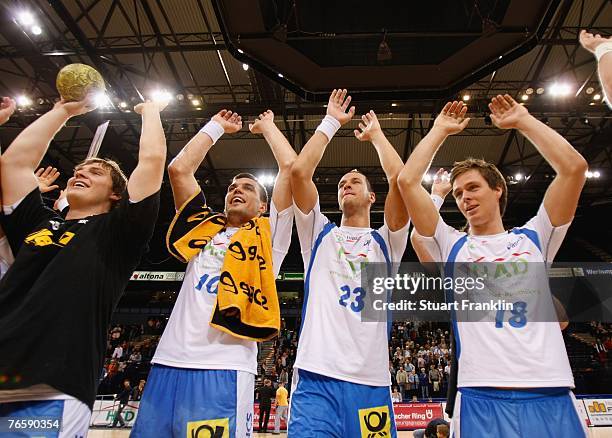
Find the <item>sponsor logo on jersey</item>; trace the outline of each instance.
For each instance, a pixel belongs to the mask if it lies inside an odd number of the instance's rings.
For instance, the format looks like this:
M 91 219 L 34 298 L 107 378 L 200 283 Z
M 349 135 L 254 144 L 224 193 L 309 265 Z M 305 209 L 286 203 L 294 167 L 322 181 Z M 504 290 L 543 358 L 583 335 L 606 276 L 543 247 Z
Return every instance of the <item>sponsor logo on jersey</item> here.
M 391 437 L 391 422 L 388 405 L 363 409 L 359 409 L 358 413 L 359 417 L 361 434 L 361 438 L 370 438 Z
M 198 421 L 187 422 L 187 438 L 230 438 L 229 429 L 229 418 L 223 418 L 221 419 L 217 419 Z

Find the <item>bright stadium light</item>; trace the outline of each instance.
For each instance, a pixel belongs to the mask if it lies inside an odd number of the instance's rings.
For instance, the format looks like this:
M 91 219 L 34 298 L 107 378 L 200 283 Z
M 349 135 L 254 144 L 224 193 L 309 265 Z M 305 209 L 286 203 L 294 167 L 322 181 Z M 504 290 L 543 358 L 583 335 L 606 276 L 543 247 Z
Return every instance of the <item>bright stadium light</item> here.
M 522 173 L 519 172 L 515 174 L 514 177 L 516 181 L 520 181 L 523 177 Z
M 595 178 L 599 178 L 601 175 L 602 174 L 598 171 L 594 171 L 593 173 L 593 177 Z
M 593 96 L 593 100 L 599 100 L 601 99 L 601 95 L 598 93 L 594 95 Z
M 156 90 L 151 93 L 151 97 L 153 101 L 158 102 L 169 102 L 172 98 L 172 94 L 165 90 Z
M 265 186 L 268 185 L 273 185 L 275 181 L 275 176 L 266 174 L 262 174 L 264 175 L 260 175 L 257 179 L 260 184 Z
M 37 35 L 43 34 L 42 33 L 42 28 L 40 26 L 36 25 L 35 25 L 31 27 L 31 30 L 32 34 Z
M 432 178 L 432 176 L 428 173 L 423 176 L 423 181 L 427 183 L 431 182 Z
M 31 99 L 27 96 L 25 95 L 21 95 L 17 97 L 16 101 L 19 106 L 23 107 L 31 105 L 32 103 Z
M 246 71 L 249 69 L 249 65 L 245 63 L 243 63 L 242 66 L 243 70 Z
M 111 106 L 111 102 L 108 96 L 104 93 L 97 93 L 94 98 L 94 101 L 97 107 L 101 108 L 105 108 Z
M 32 13 L 28 11 L 24 11 L 20 13 L 19 13 L 17 18 L 18 18 L 19 23 L 23 25 L 24 26 L 30 26 L 34 24 L 35 23 L 35 19 Z
M 571 94 L 572 90 L 569 84 L 563 83 L 555 83 L 550 87 L 549 92 L 552 96 L 559 97 L 563 97 L 567 96 Z

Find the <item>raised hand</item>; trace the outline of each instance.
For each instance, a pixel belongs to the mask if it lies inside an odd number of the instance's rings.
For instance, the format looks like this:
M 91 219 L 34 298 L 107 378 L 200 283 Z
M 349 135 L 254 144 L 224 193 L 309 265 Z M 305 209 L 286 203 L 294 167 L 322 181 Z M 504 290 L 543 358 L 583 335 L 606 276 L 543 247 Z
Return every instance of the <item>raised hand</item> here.
M 154 110 L 158 112 L 163 111 L 167 106 L 170 100 L 159 101 L 161 100 L 152 101 L 147 99 L 145 102 L 137 104 L 134 108 L 134 112 L 138 114 L 142 115 L 144 111 L 150 110 Z
M 373 110 L 371 110 L 362 116 L 362 122 L 359 123 L 359 129 L 354 130 L 355 137 L 360 141 L 372 141 L 375 136 L 382 134 L 382 130 L 379 122 L 376 115 Z
M 612 37 L 605 38 L 598 34 L 594 34 L 596 35 L 590 33 L 585 30 L 581 30 L 579 37 L 579 41 L 583 48 L 584 48 L 594 54 L 596 48 L 602 43 L 612 41 Z
M 70 117 L 81 115 L 94 110 L 98 107 L 98 103 L 96 103 L 96 99 L 94 94 L 88 94 L 83 100 L 79 101 L 66 101 L 62 99 L 54 105 L 54 109 L 60 108 L 64 110 Z
M 347 89 L 334 89 L 331 94 L 328 103 L 327 110 L 327 114 L 333 117 L 339 121 L 342 126 L 351 120 L 355 113 L 355 107 L 353 106 L 346 112 L 351 100 L 351 96 L 347 96 Z
M 7 122 L 14 112 L 16 108 L 16 104 L 15 100 L 14 100 L 9 97 L 2 97 L 2 101 L 0 103 L 0 126 Z
M 433 182 L 431 192 L 434 195 L 440 196 L 443 200 L 451 190 L 452 186 L 450 182 L 450 174 L 441 167 L 436 173 L 433 179 Z
M 41 193 L 46 193 L 60 188 L 58 185 L 53 184 L 61 174 L 55 167 L 48 166 L 47 168 L 39 168 L 35 173 L 38 182 L 38 186 Z
M 224 129 L 225 133 L 229 134 L 237 132 L 242 129 L 242 121 L 241 117 L 236 113 L 224 109 L 215 115 L 212 119 L 221 125 Z
M 274 114 L 271 110 L 267 110 L 256 118 L 254 122 L 248 125 L 250 132 L 257 134 L 262 134 L 268 129 L 275 126 L 274 123 Z
M 488 106 L 491 111 L 491 119 L 496 126 L 501 129 L 514 129 L 519 128 L 521 122 L 530 116 L 526 107 L 517 103 L 510 95 L 507 94 L 503 96 L 500 95 L 493 97 L 491 102 Z
M 459 133 L 468 125 L 470 118 L 465 118 L 467 111 L 467 106 L 462 102 L 455 101 L 453 102 L 448 102 L 434 121 L 434 128 L 440 129 L 447 135 L 451 135 Z

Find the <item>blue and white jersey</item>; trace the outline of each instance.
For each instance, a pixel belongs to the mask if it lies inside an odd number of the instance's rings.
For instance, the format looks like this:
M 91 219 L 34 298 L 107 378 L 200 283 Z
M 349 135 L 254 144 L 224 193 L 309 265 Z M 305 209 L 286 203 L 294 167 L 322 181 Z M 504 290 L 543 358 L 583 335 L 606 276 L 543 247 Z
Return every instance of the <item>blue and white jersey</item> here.
M 167 325 L 161 338 L 152 362 L 156 364 L 182 368 L 236 370 L 257 374 L 257 347 L 256 342 L 237 338 L 214 328 L 209 325 L 216 302 L 218 282 L 224 259 L 231 238 L 238 228 L 227 228 L 215 236 L 188 264 L 180 291 Z M 293 212 L 291 206 L 279 213 L 273 203 L 270 203 L 270 221 L 272 240 L 273 270 L 276 277 L 290 244 L 293 221 Z
M 305 292 L 299 341 L 295 367 L 304 370 L 345 381 L 372 386 L 390 386 L 390 378 L 388 367 L 388 335 L 386 322 L 362 322 L 361 317 L 366 293 L 361 284 L 362 263 L 374 262 L 391 264 L 400 261 L 407 244 L 409 224 L 395 232 L 390 231 L 386 224 L 377 230 L 342 226 L 338 227 L 327 219 L 320 211 L 319 201 L 307 216 L 294 205 L 296 223 L 305 269 Z
M 569 228 L 570 223 L 554 228 L 545 209 L 541 204 L 537 214 L 523 226 L 500 234 L 475 236 L 460 232 L 449 226 L 440 217 L 433 237 L 423 237 L 423 241 L 435 261 L 446 262 L 447 275 L 456 276 L 459 268 L 448 263 L 483 263 L 496 267 L 494 285 L 487 291 L 494 298 L 501 298 L 514 305 L 512 310 L 492 310 L 486 318 L 467 319 L 461 317 L 454 319 L 458 362 L 458 387 L 512 387 L 517 388 L 574 387 L 574 382 L 559 324 L 554 313 L 554 307 L 545 268 L 545 262 L 552 262 Z M 454 299 L 461 302 L 462 298 L 455 289 Z

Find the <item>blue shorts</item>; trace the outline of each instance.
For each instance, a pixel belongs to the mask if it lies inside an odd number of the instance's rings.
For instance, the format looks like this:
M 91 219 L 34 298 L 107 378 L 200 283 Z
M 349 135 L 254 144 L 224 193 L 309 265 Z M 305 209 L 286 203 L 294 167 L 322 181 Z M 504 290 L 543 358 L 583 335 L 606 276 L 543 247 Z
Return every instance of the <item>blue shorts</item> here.
M 568 388 L 538 388 L 519 390 L 506 390 L 491 388 L 473 388 L 459 388 L 453 414 L 451 436 L 453 438 L 490 437 L 517 438 L 560 438 L 585 438 L 588 433 L 577 412 L 573 395 Z
M 187 369 L 171 367 L 155 364 L 151 369 L 140 404 L 136 421 L 131 434 L 131 438 L 172 437 L 178 438 L 193 437 L 251 438 L 253 434 L 252 426 L 254 397 L 254 375 L 243 371 Z
M 396 432 L 390 388 L 364 385 L 348 382 L 317 374 L 300 369 L 295 369 L 289 415 L 288 438 L 328 437 L 345 438 L 396 438 Z

